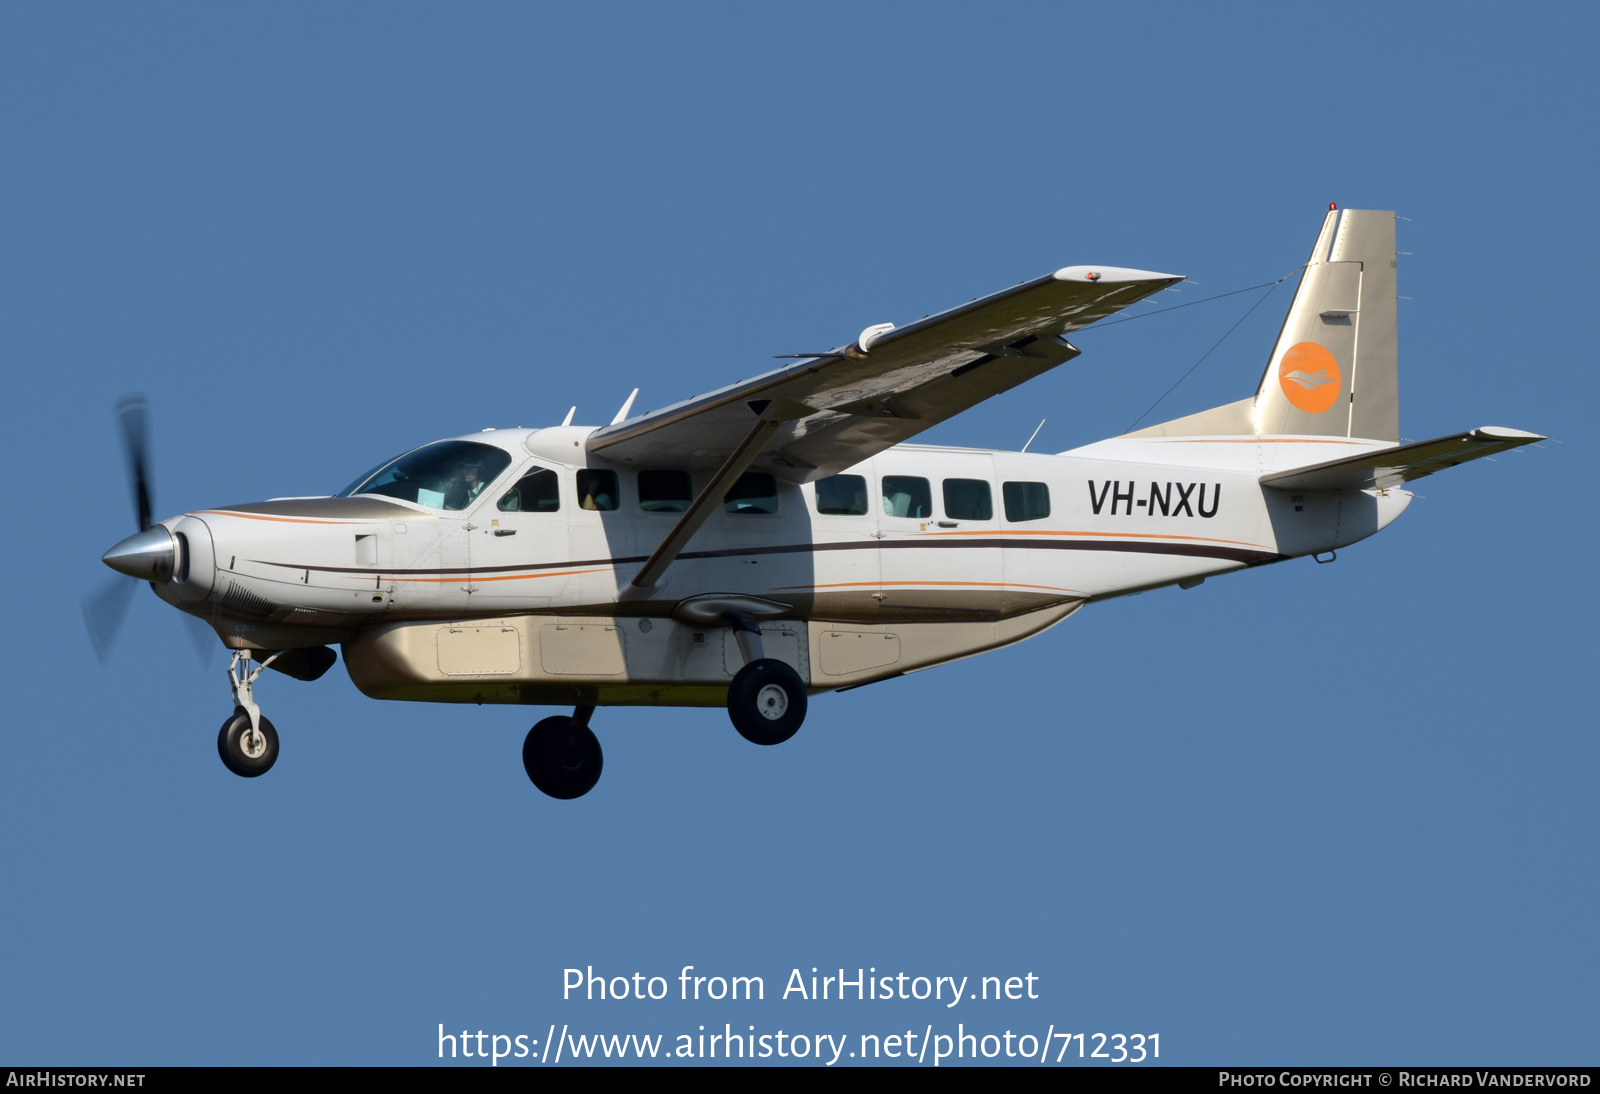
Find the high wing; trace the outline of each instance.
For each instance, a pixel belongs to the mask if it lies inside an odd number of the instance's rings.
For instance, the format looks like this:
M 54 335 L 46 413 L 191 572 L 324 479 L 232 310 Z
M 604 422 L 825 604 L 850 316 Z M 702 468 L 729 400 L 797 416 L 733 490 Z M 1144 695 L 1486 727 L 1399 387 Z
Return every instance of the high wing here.
M 1077 356 L 1080 352 L 1062 337 L 1181 280 L 1181 276 L 1112 267 L 1071 266 L 888 332 L 872 327 L 853 343 L 757 377 L 600 430 L 588 437 L 587 450 L 606 459 L 638 467 L 702 468 L 722 466 L 742 446 L 745 467 L 760 467 L 793 482 L 811 481 L 841 471 L 962 411 Z M 763 420 L 773 426 L 764 438 L 751 432 Z
M 1459 434 L 1396 446 L 1347 458 L 1265 475 L 1260 479 L 1263 485 L 1283 489 L 1387 489 L 1467 461 L 1487 456 L 1546 439 L 1543 435 L 1502 427 L 1483 427 Z

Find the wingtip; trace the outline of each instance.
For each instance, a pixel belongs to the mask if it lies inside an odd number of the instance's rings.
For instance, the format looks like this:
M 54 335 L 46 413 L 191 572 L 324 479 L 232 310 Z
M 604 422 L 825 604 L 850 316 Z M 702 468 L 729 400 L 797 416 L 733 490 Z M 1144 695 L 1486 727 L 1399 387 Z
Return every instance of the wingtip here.
M 1185 279 L 1185 275 L 1178 275 L 1120 267 L 1079 265 L 1062 268 L 1052 274 L 1055 280 L 1088 283 L 1121 283 L 1157 281 L 1175 283 Z

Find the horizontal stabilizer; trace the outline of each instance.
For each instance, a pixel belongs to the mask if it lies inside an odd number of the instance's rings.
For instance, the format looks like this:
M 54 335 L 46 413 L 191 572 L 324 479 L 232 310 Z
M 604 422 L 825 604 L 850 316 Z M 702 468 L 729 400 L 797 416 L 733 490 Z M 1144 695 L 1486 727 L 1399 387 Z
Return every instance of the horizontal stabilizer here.
M 1264 475 L 1261 484 L 1275 488 L 1313 490 L 1390 488 L 1464 462 L 1495 454 L 1545 439 L 1542 435 L 1503 427 L 1484 427 L 1463 433 L 1382 449 L 1347 458 Z

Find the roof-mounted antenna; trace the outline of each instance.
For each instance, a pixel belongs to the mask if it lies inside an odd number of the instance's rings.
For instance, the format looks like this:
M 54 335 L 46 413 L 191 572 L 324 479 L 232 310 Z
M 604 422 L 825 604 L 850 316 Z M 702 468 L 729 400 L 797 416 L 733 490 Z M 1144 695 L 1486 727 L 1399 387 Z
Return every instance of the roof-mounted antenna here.
M 1021 452 L 1025 453 L 1032 442 L 1036 438 L 1042 427 L 1048 419 L 1042 419 L 1038 426 L 1028 440 L 1022 447 Z
M 570 426 L 574 417 L 577 406 L 573 405 L 561 424 L 563 427 Z
M 640 390 L 636 387 L 619 410 L 610 424 L 615 425 L 622 423 L 626 418 Z

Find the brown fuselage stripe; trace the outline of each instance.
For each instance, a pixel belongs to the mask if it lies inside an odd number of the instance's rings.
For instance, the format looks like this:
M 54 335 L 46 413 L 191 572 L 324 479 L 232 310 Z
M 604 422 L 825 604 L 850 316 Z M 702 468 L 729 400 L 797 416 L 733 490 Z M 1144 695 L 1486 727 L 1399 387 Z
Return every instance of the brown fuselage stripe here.
M 859 550 L 932 549 L 986 549 L 1100 551 L 1212 558 L 1254 566 L 1283 560 L 1289 557 L 1268 551 L 1204 542 L 1180 542 L 1067 539 L 1020 541 L 997 538 L 991 539 L 933 540 L 924 539 L 804 544 L 741 548 L 681 553 L 681 560 Z M 370 576 L 385 575 L 401 578 L 411 575 L 470 575 L 500 573 L 537 573 L 543 571 L 615 566 L 644 563 L 646 555 L 580 560 L 510 566 L 412 568 L 386 569 L 375 567 L 335 567 L 252 560 L 262 564 L 288 569 Z
M 1215 538 L 1172 534 L 1153 536 L 1149 533 L 1119 532 L 1052 531 L 1048 530 L 1008 531 L 977 530 L 973 531 L 922 532 L 919 537 L 996 537 L 1021 536 L 1033 538 L 1054 537 L 1073 537 L 1170 541 L 1186 541 L 1227 544 L 1245 547 L 1254 547 L 1249 542 Z

